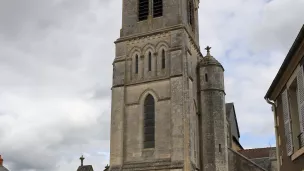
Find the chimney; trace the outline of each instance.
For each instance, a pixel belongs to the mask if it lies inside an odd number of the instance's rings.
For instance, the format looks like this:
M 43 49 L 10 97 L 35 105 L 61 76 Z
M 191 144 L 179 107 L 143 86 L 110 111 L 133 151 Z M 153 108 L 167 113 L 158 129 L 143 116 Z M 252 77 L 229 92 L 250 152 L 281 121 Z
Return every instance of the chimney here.
M 0 166 L 3 166 L 3 160 L 0 154 Z

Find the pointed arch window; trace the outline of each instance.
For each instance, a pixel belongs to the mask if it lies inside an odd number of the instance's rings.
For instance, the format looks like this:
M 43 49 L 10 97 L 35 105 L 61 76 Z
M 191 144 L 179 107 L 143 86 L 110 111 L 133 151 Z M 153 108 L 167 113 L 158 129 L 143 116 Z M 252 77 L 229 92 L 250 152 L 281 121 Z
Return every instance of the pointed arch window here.
M 135 71 L 136 75 L 138 72 L 138 68 L 139 62 L 138 55 L 136 55 L 135 60 Z
M 165 64 L 166 61 L 165 56 L 165 50 L 162 50 L 162 54 L 161 58 L 162 64 L 161 62 L 162 68 L 163 70 L 166 66 L 166 62 Z
M 161 17 L 163 14 L 163 0 L 153 0 L 153 17 Z
M 149 0 L 138 0 L 138 20 L 140 21 L 147 20 L 149 13 Z
M 148 71 L 151 71 L 152 67 L 152 56 L 151 52 L 149 52 L 148 59 Z
M 146 98 L 144 102 L 144 148 L 154 148 L 155 146 L 155 102 L 153 97 L 150 93 Z

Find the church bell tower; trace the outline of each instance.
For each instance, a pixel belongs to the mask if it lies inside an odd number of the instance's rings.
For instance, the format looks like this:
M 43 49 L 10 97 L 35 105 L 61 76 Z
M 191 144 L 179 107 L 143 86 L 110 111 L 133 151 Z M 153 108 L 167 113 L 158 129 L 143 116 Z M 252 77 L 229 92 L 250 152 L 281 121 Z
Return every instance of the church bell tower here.
M 186 171 L 203 170 L 200 152 L 201 145 L 200 134 L 200 121 L 199 116 L 200 106 L 198 74 L 196 68 L 202 56 L 199 45 L 198 16 L 199 0 L 123 0 L 122 27 L 120 31 L 120 37 L 115 41 L 116 49 L 116 54 L 113 64 L 112 99 L 111 118 L 110 170 L 133 170 L 173 170 Z

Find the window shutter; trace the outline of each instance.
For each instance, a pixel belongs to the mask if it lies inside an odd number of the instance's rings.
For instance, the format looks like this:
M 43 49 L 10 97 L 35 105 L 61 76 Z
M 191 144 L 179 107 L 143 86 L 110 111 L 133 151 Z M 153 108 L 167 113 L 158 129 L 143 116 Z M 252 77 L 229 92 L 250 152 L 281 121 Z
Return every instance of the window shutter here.
M 282 94 L 282 103 L 283 113 L 284 121 L 285 135 L 286 145 L 287 155 L 290 156 L 293 152 L 293 144 L 292 137 L 291 126 L 291 122 L 289 110 L 288 94 L 286 89 L 285 89 Z
M 300 127 L 302 134 L 301 139 L 300 137 L 301 144 L 304 144 L 304 135 L 303 137 L 304 131 L 304 86 L 303 71 L 303 67 L 302 65 L 297 75 L 297 81 L 298 93 L 297 91 L 298 99 L 299 113 L 299 117 Z

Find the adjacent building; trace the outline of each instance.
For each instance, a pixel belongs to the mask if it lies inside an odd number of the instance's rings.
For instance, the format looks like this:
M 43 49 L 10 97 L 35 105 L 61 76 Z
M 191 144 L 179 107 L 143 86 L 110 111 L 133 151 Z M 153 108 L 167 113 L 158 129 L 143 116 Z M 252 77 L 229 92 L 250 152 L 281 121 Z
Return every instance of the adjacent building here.
M 279 164 L 279 171 L 304 171 L 304 74 L 303 70 L 304 58 L 304 26 L 303 26 L 287 55 L 265 96 L 266 101 L 271 104 L 273 109 L 276 134 L 277 150 L 277 156 Z
M 238 152 L 258 165 L 268 171 L 276 171 L 278 170 L 277 166 L 276 149 L 275 147 L 267 147 L 265 148 L 244 149 L 238 151 Z

